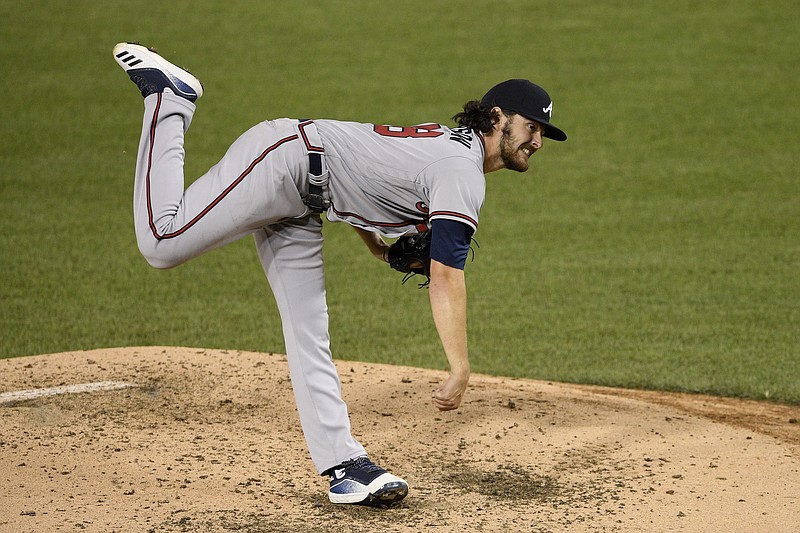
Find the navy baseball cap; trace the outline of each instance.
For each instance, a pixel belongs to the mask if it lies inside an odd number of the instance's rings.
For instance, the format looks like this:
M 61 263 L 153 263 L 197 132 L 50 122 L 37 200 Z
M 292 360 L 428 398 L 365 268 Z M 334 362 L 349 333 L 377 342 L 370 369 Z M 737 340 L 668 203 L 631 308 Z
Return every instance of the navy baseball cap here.
M 500 83 L 491 88 L 482 99 L 481 103 L 492 107 L 496 106 L 508 111 L 512 111 L 544 125 L 545 129 L 543 136 L 558 141 L 565 141 L 567 137 L 566 133 L 557 127 L 550 123 L 553 108 L 551 98 L 543 88 L 525 79 L 511 79 Z

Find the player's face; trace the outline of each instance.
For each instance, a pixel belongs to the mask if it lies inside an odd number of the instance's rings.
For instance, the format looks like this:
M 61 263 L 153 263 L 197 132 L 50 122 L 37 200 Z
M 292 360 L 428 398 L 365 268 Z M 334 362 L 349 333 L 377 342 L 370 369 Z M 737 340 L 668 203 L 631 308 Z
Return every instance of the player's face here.
M 529 167 L 528 159 L 542 147 L 542 134 L 544 130 L 543 125 L 519 115 L 512 115 L 501 131 L 500 146 L 500 156 L 506 168 L 520 172 L 526 171 Z

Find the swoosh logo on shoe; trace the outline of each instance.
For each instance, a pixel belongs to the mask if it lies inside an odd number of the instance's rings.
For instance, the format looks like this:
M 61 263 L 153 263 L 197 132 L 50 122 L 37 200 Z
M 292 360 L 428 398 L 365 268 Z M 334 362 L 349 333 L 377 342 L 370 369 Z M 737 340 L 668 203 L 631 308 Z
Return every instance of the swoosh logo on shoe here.
M 335 479 L 339 480 L 345 477 L 345 470 L 343 469 L 335 469 L 334 472 Z

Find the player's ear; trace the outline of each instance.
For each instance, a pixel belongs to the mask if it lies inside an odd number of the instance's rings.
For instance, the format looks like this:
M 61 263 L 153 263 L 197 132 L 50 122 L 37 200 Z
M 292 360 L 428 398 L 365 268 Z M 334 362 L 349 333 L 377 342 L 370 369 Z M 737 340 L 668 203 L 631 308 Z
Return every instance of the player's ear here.
M 491 109 L 492 119 L 493 131 L 501 131 L 505 125 L 508 120 L 507 116 L 500 107 L 496 106 Z

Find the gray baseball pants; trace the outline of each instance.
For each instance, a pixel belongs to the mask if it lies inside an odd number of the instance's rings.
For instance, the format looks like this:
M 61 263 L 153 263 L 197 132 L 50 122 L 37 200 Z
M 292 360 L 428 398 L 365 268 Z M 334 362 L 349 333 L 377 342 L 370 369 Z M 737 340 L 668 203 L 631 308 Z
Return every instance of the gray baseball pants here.
M 341 396 L 341 386 L 330 350 L 327 307 L 322 256 L 322 223 L 319 216 L 308 213 L 300 192 L 308 189 L 308 169 L 307 142 L 319 142 L 313 125 L 301 131 L 298 120 L 282 119 L 257 124 L 236 140 L 218 163 L 184 190 L 184 137 L 196 108 L 192 102 L 168 93 L 147 96 L 137 161 L 134 191 L 134 213 L 136 237 L 140 251 L 150 264 L 157 268 L 171 268 L 211 250 L 250 234 L 254 235 L 257 250 L 280 312 L 292 384 L 303 431 L 315 468 L 321 473 L 345 460 L 365 454 L 364 447 L 352 437 L 347 408 Z

